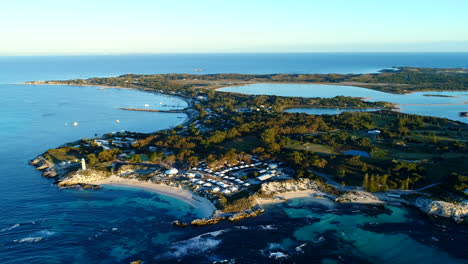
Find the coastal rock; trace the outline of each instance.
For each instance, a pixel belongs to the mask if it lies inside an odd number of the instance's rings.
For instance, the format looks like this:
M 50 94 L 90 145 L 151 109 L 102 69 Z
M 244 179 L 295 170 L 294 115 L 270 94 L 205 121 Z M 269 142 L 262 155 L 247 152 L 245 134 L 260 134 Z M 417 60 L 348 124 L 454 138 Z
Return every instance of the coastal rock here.
M 236 213 L 228 218 L 228 220 L 232 222 L 242 220 L 248 218 L 255 217 L 263 213 L 264 211 L 264 209 L 260 209 L 262 208 L 249 212 L 242 212 Z
M 177 220 L 176 220 L 172 222 L 173 225 L 181 227 L 187 227 L 187 223 L 181 222 Z
M 102 172 L 103 171 L 89 170 L 80 170 L 66 176 L 65 178 L 58 183 L 58 187 L 71 186 L 83 184 L 92 184 L 92 183 L 97 181 L 106 179 L 106 178 L 110 177 L 110 173 Z
M 349 191 L 339 196 L 334 200 L 337 202 L 343 203 L 347 202 L 362 203 L 382 203 L 382 201 L 371 193 L 365 192 Z
M 39 162 L 41 162 L 41 159 L 38 157 L 36 158 L 32 160 L 31 159 L 30 165 L 35 165 L 33 166 L 38 165 Z
M 260 190 L 261 192 L 267 195 L 273 195 L 279 193 L 298 191 L 312 190 L 319 191 L 320 189 L 317 183 L 312 180 L 308 179 L 298 179 L 296 180 L 289 180 L 278 182 L 270 182 L 262 184 Z
M 44 164 L 36 168 L 36 170 L 44 170 L 50 167 L 46 164 Z
M 51 169 L 49 168 L 43 172 L 42 176 L 44 177 L 53 178 L 57 176 L 57 173 L 55 169 Z
M 194 226 L 202 226 L 216 224 L 220 222 L 221 221 L 227 219 L 224 217 L 216 217 L 218 218 L 202 219 L 197 219 L 193 220 L 190 224 Z
M 434 201 L 428 198 L 418 197 L 414 203 L 415 206 L 428 215 L 453 219 L 455 222 L 460 223 L 466 220 L 466 218 L 468 215 L 468 201 L 464 201 L 459 204 L 455 204 L 447 202 L 441 201 Z

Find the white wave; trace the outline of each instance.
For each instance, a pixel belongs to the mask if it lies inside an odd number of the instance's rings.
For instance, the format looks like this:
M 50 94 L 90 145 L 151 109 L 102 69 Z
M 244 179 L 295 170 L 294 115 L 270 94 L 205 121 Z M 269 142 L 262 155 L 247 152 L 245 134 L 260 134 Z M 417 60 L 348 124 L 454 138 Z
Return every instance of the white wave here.
M 322 236 L 320 237 L 316 240 L 315 239 L 314 243 L 319 243 L 325 241 L 325 238 Z M 344 233 L 343 234 L 344 236 Z
M 269 256 L 269 258 L 279 259 L 283 259 L 288 258 L 288 255 L 285 254 L 281 252 L 271 252 Z
M 178 244 L 171 247 L 172 252 L 168 254 L 172 256 L 178 258 L 187 255 L 196 255 L 204 253 L 210 251 L 218 246 L 222 242 L 219 240 L 208 238 L 193 238 Z
M 259 227 L 263 230 L 277 230 L 277 228 L 275 226 L 271 225 L 260 225 Z
M 296 252 L 303 253 L 304 253 L 303 246 L 304 248 L 307 244 L 308 243 L 303 243 L 305 244 L 300 244 L 302 245 L 298 246 L 295 248 Z
M 246 226 L 236 226 L 233 228 L 240 230 L 247 230 L 250 229 Z
M 42 230 L 35 233 L 36 234 L 37 234 L 44 237 L 49 237 L 55 234 L 55 232 L 47 230 Z
M 46 238 L 42 237 L 27 237 L 25 238 L 20 239 L 16 240 L 13 240 L 13 242 L 18 243 L 35 243 L 40 241 Z
M 20 239 L 13 240 L 13 242 L 18 243 L 35 243 L 45 239 L 55 234 L 56 233 L 48 230 L 40 230 L 42 231 L 38 231 L 32 234 L 28 237 L 27 237 Z
M 230 229 L 215 231 L 207 233 L 185 240 L 174 243 L 170 248 L 170 252 L 163 255 L 166 257 L 174 257 L 179 258 L 188 255 L 196 255 L 208 252 L 217 247 L 221 243 L 221 239 L 214 239 Z
M 16 228 L 20 226 L 20 224 L 14 224 L 13 226 L 6 228 L 5 228 L 1 230 L 0 231 L 1 232 L 9 231 Z

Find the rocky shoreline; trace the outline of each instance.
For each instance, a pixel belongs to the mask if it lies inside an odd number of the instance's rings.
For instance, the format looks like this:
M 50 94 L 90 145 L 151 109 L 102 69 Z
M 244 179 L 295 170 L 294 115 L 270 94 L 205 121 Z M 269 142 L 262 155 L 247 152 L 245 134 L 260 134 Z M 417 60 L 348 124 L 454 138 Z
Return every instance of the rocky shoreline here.
M 329 185 L 309 179 L 297 179 L 295 180 L 275 181 L 263 183 L 258 191 L 252 195 L 255 201 L 251 208 L 246 209 L 233 213 L 228 213 L 218 210 L 210 217 L 194 220 L 189 223 L 174 221 L 173 225 L 180 226 L 200 226 L 216 224 L 222 221 L 228 221 L 232 222 L 241 220 L 246 218 L 258 216 L 264 212 L 262 204 L 268 203 L 283 202 L 289 199 L 304 197 L 323 197 L 339 203 L 387 204 L 408 206 L 416 208 L 427 215 L 433 217 L 445 219 L 450 219 L 457 223 L 468 223 L 468 199 L 458 204 L 442 201 L 434 200 L 429 197 L 420 196 L 416 198 L 400 197 L 390 197 L 385 193 L 371 193 L 363 191 L 340 191 Z M 110 172 L 91 170 L 82 171 L 78 169 L 78 165 L 74 164 L 68 164 L 68 166 L 61 166 L 57 165 L 40 155 L 30 162 L 37 170 L 42 171 L 42 176 L 48 178 L 56 179 L 57 187 L 62 188 L 78 187 L 86 189 L 96 189 L 100 188 L 100 184 L 94 184 L 113 176 Z

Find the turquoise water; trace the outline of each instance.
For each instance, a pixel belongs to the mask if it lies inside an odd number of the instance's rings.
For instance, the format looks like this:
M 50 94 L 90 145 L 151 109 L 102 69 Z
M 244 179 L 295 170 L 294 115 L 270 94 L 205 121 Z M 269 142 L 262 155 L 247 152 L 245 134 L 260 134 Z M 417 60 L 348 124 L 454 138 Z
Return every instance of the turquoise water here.
M 231 87 L 220 89 L 223 91 L 250 94 L 259 94 L 283 96 L 331 98 L 337 96 L 363 97 L 372 102 L 379 101 L 385 101 L 398 104 L 401 112 L 405 113 L 432 116 L 441 117 L 464 122 L 468 122 L 466 118 L 460 117 L 459 113 L 463 111 L 468 111 L 468 91 L 463 91 L 437 92 L 433 91 L 429 92 L 416 92 L 408 94 L 394 94 L 386 93 L 364 88 L 350 86 L 307 84 L 254 84 L 251 85 Z M 332 114 L 330 109 L 310 108 L 298 108 L 294 109 L 289 109 L 288 112 L 303 112 L 311 114 Z M 425 96 L 429 94 L 432 95 L 444 95 L 449 97 Z
M 151 263 L 158 261 L 162 263 L 209 263 L 224 259 L 236 259 L 238 263 L 393 263 L 404 263 L 403 256 L 417 255 L 424 263 L 463 263 L 468 257 L 461 246 L 468 244 L 466 228 L 446 223 L 442 226 L 409 209 L 389 208 L 393 213 L 389 216 L 387 210 L 364 206 L 355 208 L 342 207 L 326 200 L 304 202 L 299 199 L 280 205 L 271 206 L 263 216 L 234 224 L 227 223 L 201 228 L 175 228 L 170 223 L 175 219 L 189 220 L 198 217 L 198 212 L 187 204 L 173 198 L 130 188 L 106 187 L 98 191 L 66 189 L 57 189 L 52 180 L 44 178 L 26 163 L 38 154 L 67 142 L 108 132 L 124 130 L 150 132 L 175 126 L 186 120 L 184 114 L 121 111 L 117 107 L 132 107 L 143 108 L 148 103 L 152 109 L 173 109 L 185 106 L 185 102 L 176 98 L 128 90 L 87 87 L 24 85 L 10 84 L 26 81 L 101 76 L 113 76 L 126 73 L 147 73 L 192 72 L 196 68 L 204 68 L 206 73 L 227 72 L 258 73 L 293 72 L 342 72 L 371 72 L 397 65 L 447 67 L 468 67 L 468 54 L 246 54 L 190 55 L 36 57 L 0 57 L 0 216 L 0 262 L 6 263 L 126 263 L 138 259 Z M 290 257 L 285 260 L 270 258 L 269 252 L 282 251 Z M 368 226 L 369 221 L 380 223 Z M 78 126 L 71 126 L 71 122 L 78 122 Z M 295 249 L 305 243 L 301 250 Z M 317 241 L 323 236 L 326 241 Z
M 185 203 L 173 198 L 145 192 L 107 187 L 98 191 L 58 190 L 51 180 L 45 179 L 28 164 L 29 160 L 44 151 L 70 141 L 114 131 L 127 130 L 132 131 L 151 132 L 176 126 L 186 119 L 186 114 L 138 112 L 120 110 L 116 107 L 135 107 L 144 108 L 144 104 L 150 104 L 149 108 L 160 109 L 172 109 L 186 106 L 186 102 L 177 98 L 123 89 L 109 89 L 101 90 L 96 87 L 13 85 L 0 85 L 0 138 L 1 176 L 0 257 L 2 263 L 65 263 L 113 263 L 148 250 L 148 247 L 141 247 L 139 243 L 144 242 L 154 246 L 168 243 L 180 235 L 177 231 L 171 230 L 171 221 L 178 218 L 187 219 L 198 217 L 198 211 Z M 77 127 L 70 124 L 75 121 L 79 123 Z
M 388 206 L 386 212 L 378 215 L 366 215 L 364 210 L 358 214 L 355 214 L 363 208 L 344 209 L 348 214 L 338 211 L 338 204 L 327 204 L 329 214 L 323 214 L 320 209 L 323 203 L 317 203 L 314 199 L 304 198 L 284 206 L 284 210 L 291 218 L 302 218 L 307 217 L 321 220 L 298 228 L 293 233 L 294 238 L 299 241 L 309 243 L 320 243 L 322 239 L 326 242 L 327 236 L 327 232 L 334 231 L 339 238 L 352 244 L 353 250 L 357 255 L 361 255 L 375 263 L 458 263 L 464 263 L 463 259 L 457 259 L 430 246 L 424 245 L 407 233 L 401 232 L 394 232 L 391 234 L 385 234 L 373 232 L 363 229 L 362 226 L 368 224 L 373 226 L 390 224 L 397 225 L 407 225 L 409 230 L 414 223 L 411 223 L 407 210 L 398 207 Z M 305 206 L 305 209 L 297 209 L 298 206 Z

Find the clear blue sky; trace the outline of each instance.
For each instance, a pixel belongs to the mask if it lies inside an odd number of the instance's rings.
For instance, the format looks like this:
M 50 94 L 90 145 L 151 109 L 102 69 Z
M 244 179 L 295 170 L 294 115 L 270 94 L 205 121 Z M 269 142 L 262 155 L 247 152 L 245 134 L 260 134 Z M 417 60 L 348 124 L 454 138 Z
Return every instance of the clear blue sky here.
M 26 0 L 4 0 L 1 5 L 0 22 L 0 55 L 35 54 L 78 54 L 143 53 L 238 52 L 286 52 L 359 51 L 468 51 L 468 0 L 393 0 L 389 1 L 373 0 L 213 0 Z

